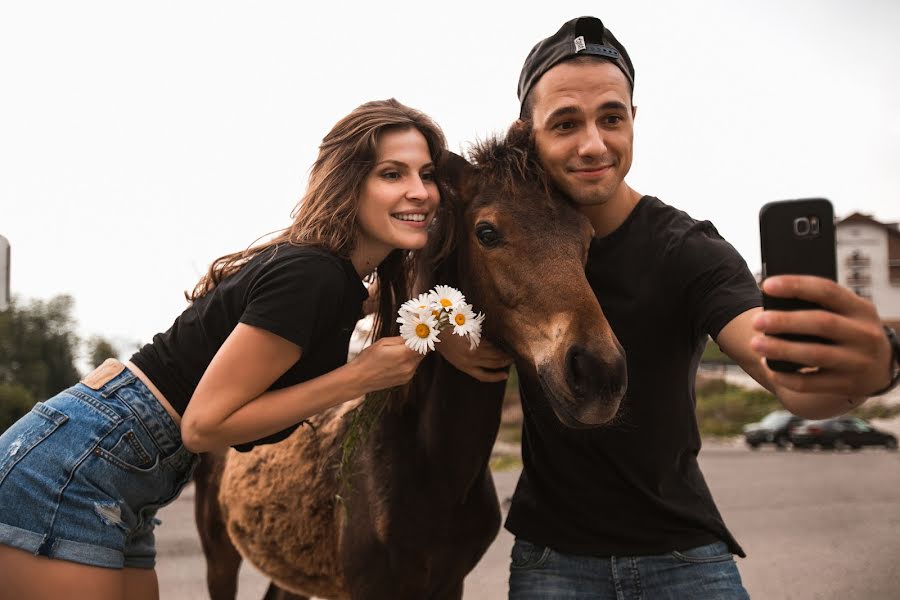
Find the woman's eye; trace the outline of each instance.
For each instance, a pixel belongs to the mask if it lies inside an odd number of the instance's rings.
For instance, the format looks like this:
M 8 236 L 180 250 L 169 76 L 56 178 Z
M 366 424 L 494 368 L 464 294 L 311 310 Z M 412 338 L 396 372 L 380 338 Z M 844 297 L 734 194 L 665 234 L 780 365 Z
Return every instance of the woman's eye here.
M 483 246 L 490 247 L 496 246 L 500 243 L 501 237 L 498 231 L 491 224 L 485 223 L 481 223 L 476 226 L 475 233 L 478 240 Z
M 390 171 L 382 173 L 382 178 L 392 181 L 398 180 L 400 177 L 400 173 L 395 171 Z
M 424 181 L 435 181 L 436 179 L 435 173 L 431 172 L 428 172 L 421 175 L 421 179 Z

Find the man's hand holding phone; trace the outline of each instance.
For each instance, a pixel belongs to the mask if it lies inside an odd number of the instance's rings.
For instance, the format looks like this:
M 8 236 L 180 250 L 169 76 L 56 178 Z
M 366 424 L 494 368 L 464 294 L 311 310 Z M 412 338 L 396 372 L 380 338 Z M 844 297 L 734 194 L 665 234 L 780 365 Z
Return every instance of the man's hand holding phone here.
M 773 298 L 805 300 L 819 305 L 821 309 L 807 310 L 765 310 L 754 318 L 753 327 L 761 333 L 751 341 L 751 347 L 768 361 L 783 361 L 814 366 L 810 373 L 805 369 L 793 372 L 769 371 L 770 379 L 777 385 L 799 393 L 839 394 L 852 398 L 866 397 L 888 385 L 890 381 L 891 348 L 874 305 L 846 288 L 826 278 L 806 275 L 780 275 L 764 279 L 763 293 Z M 815 336 L 828 339 L 831 344 L 788 340 L 775 336 L 784 334 Z
M 874 304 L 835 282 L 837 278 L 833 209 L 829 201 L 821 197 L 768 203 L 760 210 L 760 234 L 763 271 L 763 312 L 755 317 L 753 327 L 762 334 L 751 339 L 751 348 L 762 356 L 772 384 L 798 393 L 814 393 L 847 397 L 851 404 L 883 389 L 891 382 L 893 351 Z

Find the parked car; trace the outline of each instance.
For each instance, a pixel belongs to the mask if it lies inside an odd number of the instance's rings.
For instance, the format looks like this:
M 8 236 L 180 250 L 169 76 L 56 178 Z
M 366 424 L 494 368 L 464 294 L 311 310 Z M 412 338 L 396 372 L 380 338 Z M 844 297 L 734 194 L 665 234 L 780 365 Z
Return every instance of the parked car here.
M 777 449 L 786 449 L 790 442 L 790 430 L 804 421 L 786 410 L 779 410 L 770 413 L 759 422 L 744 425 L 744 433 L 745 441 L 751 449 L 757 449 L 760 445 L 768 443 L 774 444 Z
M 817 446 L 824 449 L 857 449 L 867 446 L 881 446 L 891 450 L 896 450 L 898 446 L 897 437 L 890 433 L 876 429 L 866 421 L 858 417 L 843 416 L 824 420 L 806 421 L 792 429 L 790 433 L 790 439 L 795 448 L 802 449 L 809 449 Z

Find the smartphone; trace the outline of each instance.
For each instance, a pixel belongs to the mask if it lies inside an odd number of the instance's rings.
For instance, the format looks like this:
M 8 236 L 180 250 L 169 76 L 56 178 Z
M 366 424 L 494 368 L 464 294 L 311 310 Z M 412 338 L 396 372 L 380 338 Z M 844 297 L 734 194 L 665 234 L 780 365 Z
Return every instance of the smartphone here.
M 836 281 L 835 229 L 832 204 L 827 200 L 822 198 L 777 201 L 764 204 L 759 213 L 762 271 L 762 279 L 775 275 L 794 274 L 819 276 Z M 820 305 L 799 299 L 771 297 L 763 294 L 763 310 L 799 310 L 822 309 Z M 767 360 L 768 367 L 775 371 L 786 372 L 799 372 L 816 367 L 787 361 Z M 792 334 L 778 334 L 777 337 L 793 341 L 820 343 L 833 343 L 827 339 L 815 336 Z

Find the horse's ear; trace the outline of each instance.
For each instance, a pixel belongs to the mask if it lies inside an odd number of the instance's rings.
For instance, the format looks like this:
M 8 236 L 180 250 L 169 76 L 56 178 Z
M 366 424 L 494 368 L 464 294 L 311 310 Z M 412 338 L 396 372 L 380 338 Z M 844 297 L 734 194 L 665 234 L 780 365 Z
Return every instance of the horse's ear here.
M 509 128 L 506 135 L 506 144 L 511 147 L 525 150 L 529 150 L 532 145 L 532 122 L 529 120 L 517 119 Z
M 445 151 L 442 155 L 438 166 L 441 182 L 456 196 L 464 200 L 467 195 L 463 193 L 471 174 L 474 168 L 465 158 L 450 151 Z

